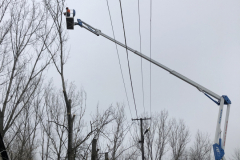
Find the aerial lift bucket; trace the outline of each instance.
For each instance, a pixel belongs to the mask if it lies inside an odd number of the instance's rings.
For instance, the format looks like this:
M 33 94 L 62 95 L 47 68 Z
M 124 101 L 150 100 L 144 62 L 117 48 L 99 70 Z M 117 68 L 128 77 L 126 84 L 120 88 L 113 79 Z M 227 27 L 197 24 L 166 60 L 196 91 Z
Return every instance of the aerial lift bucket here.
M 75 11 L 73 8 L 72 12 L 70 9 L 70 16 L 66 16 L 66 21 L 67 29 L 72 29 L 73 31 L 74 27 L 74 21 Z

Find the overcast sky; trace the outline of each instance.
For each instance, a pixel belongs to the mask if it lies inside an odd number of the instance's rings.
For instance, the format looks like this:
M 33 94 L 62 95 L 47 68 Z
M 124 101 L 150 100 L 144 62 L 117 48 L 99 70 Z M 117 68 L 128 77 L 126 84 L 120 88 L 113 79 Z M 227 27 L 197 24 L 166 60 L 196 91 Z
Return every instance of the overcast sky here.
M 232 103 L 230 114 L 225 153 L 227 157 L 232 154 L 234 148 L 240 147 L 240 73 L 240 0 L 220 0 L 216 1 L 210 0 L 152 0 L 153 5 L 152 12 L 152 58 L 170 68 L 182 74 L 196 82 L 211 90 L 219 95 L 228 95 Z M 69 39 L 68 43 L 70 50 L 70 57 L 65 67 L 65 76 L 70 81 L 74 81 L 79 88 L 84 88 L 87 93 L 87 109 L 86 116 L 95 112 L 96 106 L 99 102 L 99 108 L 104 110 L 111 104 L 118 102 L 122 102 L 126 104 L 126 109 L 129 120 L 136 117 L 132 95 L 128 70 L 126 52 L 124 49 L 119 47 L 119 53 L 131 109 L 132 117 L 131 117 L 127 103 L 115 46 L 114 43 L 100 36 L 99 37 L 82 28 L 75 26 L 75 30 L 69 31 Z M 158 67 L 152 64 L 152 95 L 151 99 L 152 107 L 152 112 L 158 112 L 164 109 L 168 110 L 170 117 L 180 118 L 184 120 L 191 132 L 192 140 L 198 130 L 209 133 L 213 142 L 217 122 L 218 106 L 200 92 L 195 88 Z M 75 22 L 77 17 L 96 28 L 100 29 L 104 33 L 112 37 L 111 25 L 108 12 L 106 0 L 67 0 L 67 6 L 71 9 L 75 8 L 76 12 Z M 140 51 L 139 25 L 138 16 L 138 0 L 122 0 L 124 19 L 128 46 Z M 136 101 L 138 114 L 144 113 L 141 71 L 141 58 L 129 51 L 129 57 L 134 90 Z M 140 0 L 140 7 L 142 46 L 142 53 L 148 56 L 150 55 L 150 0 Z M 124 43 L 124 37 L 121 18 L 119 0 L 108 0 L 111 12 L 116 39 Z M 150 63 L 143 59 L 144 106 L 146 112 L 150 112 Z M 225 112 L 223 114 L 222 126 L 224 124 Z M 57 73 L 53 73 L 54 78 L 58 76 Z

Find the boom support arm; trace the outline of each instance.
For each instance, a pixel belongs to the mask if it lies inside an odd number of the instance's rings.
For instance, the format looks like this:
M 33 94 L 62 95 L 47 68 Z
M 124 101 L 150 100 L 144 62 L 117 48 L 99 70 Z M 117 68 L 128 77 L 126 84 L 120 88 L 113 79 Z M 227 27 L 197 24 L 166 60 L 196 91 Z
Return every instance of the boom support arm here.
M 137 51 L 110 37 L 106 35 L 99 30 L 93 27 L 79 19 L 76 20 L 79 22 L 75 22 L 75 25 L 79 25 L 80 27 L 84 28 L 98 36 L 100 35 L 123 47 L 134 53 L 139 56 L 156 65 L 182 80 L 195 87 L 201 92 L 203 93 L 217 104 L 220 105 L 219 110 L 215 135 L 214 143 L 213 147 L 215 158 L 215 160 L 219 160 L 224 159 L 224 153 L 226 138 L 228 121 L 230 109 L 231 100 L 230 102 L 230 100 L 226 95 L 220 96 L 217 94 L 197 83 L 177 72 L 152 59 L 145 55 Z M 221 134 L 221 128 L 220 130 L 221 125 L 222 113 L 224 104 L 228 105 L 227 106 L 227 109 L 225 121 L 223 138 L 224 138 L 222 143 Z M 217 99 L 217 101 L 216 102 L 213 98 Z
M 128 49 L 128 50 L 145 59 L 167 71 L 177 77 L 190 84 L 195 87 L 201 92 L 206 93 L 210 95 L 218 100 L 222 97 L 217 94 L 204 87 L 197 83 L 184 76 L 177 72 L 165 66 L 143 54 L 139 52 L 138 51 L 131 48 L 116 40 L 106 35 L 99 30 L 91 26 L 84 22 L 79 19 L 78 18 L 78 23 L 81 27 L 86 29 L 95 34 L 98 36 L 100 35 L 123 47 Z

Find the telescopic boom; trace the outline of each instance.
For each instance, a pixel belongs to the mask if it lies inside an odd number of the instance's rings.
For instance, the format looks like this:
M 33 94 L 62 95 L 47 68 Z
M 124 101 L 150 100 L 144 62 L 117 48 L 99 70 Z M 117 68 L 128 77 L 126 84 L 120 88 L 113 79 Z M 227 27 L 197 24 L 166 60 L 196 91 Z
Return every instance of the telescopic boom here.
M 227 129 L 231 102 L 229 98 L 226 95 L 220 96 L 217 94 L 197 83 L 177 72 L 152 59 L 145 55 L 137 51 L 110 37 L 103 33 L 99 30 L 93 27 L 79 19 L 76 20 L 78 21 L 74 23 L 74 25 L 78 25 L 83 28 L 84 28 L 98 36 L 100 35 L 123 47 L 134 53 L 139 56 L 156 65 L 182 80 L 195 87 L 218 105 L 220 106 L 218 116 L 216 129 L 214 142 L 213 147 L 215 158 L 215 160 L 224 160 L 224 152 L 226 140 Z M 224 104 L 227 105 L 226 117 L 225 120 L 223 136 L 223 140 L 222 142 L 221 133 L 221 124 L 223 108 Z M 215 98 L 216 100 L 213 99 Z

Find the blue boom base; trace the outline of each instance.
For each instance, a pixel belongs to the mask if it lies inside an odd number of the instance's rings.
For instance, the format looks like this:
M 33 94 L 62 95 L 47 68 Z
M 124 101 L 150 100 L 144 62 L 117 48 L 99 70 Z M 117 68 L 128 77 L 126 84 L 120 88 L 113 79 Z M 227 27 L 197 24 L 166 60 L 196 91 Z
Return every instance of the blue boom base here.
M 215 157 L 215 160 L 221 160 L 223 157 L 225 153 L 224 152 L 224 151 L 221 146 L 221 139 L 219 139 L 219 144 L 217 144 L 217 143 L 213 145 L 213 149 Z

